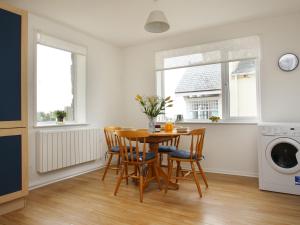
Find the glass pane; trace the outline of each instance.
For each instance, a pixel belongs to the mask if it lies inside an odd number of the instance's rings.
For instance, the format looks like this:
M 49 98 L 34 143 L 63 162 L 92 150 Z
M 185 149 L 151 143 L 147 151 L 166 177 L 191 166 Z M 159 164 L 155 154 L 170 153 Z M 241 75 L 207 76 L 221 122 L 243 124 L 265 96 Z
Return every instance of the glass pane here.
M 296 156 L 297 151 L 298 151 L 296 147 L 291 144 L 287 143 L 280 143 L 273 147 L 271 154 L 272 159 L 275 163 L 277 165 L 280 167 L 285 168 L 292 168 L 294 167 L 298 164 Z
M 174 101 L 173 107 L 166 110 L 166 117 L 171 118 L 176 118 L 176 115 L 182 114 L 185 120 L 206 120 L 213 115 L 222 117 L 222 102 L 221 79 L 221 64 L 211 64 L 213 65 L 197 66 L 177 69 L 167 70 L 163 72 L 157 72 L 158 80 L 157 85 L 162 87 L 163 92 L 161 94 L 165 96 L 171 96 Z
M 62 50 L 38 44 L 37 47 L 37 122 L 46 121 L 55 121 L 57 117 L 53 114 L 57 110 L 62 110 L 66 111 L 67 115 L 66 120 L 74 120 L 73 86 L 72 65 L 72 53 L 67 51 Z
M 241 61 L 229 62 L 229 84 L 230 106 L 230 117 L 257 117 L 257 108 L 256 85 L 256 64 L 255 60 L 245 60 Z

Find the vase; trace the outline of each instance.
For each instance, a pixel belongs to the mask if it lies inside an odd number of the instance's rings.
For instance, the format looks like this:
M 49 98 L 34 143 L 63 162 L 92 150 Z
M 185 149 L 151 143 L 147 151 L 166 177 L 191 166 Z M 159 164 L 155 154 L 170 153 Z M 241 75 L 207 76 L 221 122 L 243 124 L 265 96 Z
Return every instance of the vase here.
M 153 117 L 148 117 L 149 120 L 148 125 L 148 131 L 152 133 L 155 132 L 155 118 Z

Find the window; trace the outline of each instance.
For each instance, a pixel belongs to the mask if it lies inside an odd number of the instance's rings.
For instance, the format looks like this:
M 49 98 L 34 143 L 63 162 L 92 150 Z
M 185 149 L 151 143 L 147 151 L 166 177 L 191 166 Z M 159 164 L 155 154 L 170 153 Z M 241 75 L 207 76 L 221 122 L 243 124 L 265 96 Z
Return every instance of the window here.
M 187 101 L 187 116 L 190 120 L 191 119 L 208 120 L 210 116 L 220 116 L 219 108 L 218 107 L 219 103 L 219 99 L 212 99 L 206 98 L 208 99 L 198 98 L 193 98 L 188 100 Z
M 179 49 L 156 53 L 156 70 L 157 94 L 164 97 L 171 96 L 174 101 L 173 107 L 166 110 L 166 114 L 159 119 L 164 121 L 166 118 L 176 118 L 176 115 L 181 114 L 185 120 L 198 121 L 207 121 L 212 116 L 218 116 L 224 120 L 256 120 L 258 115 L 257 98 L 257 73 L 259 65 L 259 39 L 256 37 L 249 37 L 210 44 Z
M 56 120 L 54 113 L 57 110 L 63 110 L 67 112 L 66 121 L 74 121 L 74 76 L 72 67 L 73 67 L 72 53 L 70 52 L 38 44 L 37 47 L 37 122 L 52 121 Z
M 54 124 L 56 121 L 55 110 L 65 111 L 67 115 L 65 119 L 66 123 L 85 123 L 85 83 L 86 53 L 84 48 L 69 43 L 43 34 L 38 33 L 37 37 L 36 54 L 36 125 Z
M 228 76 L 229 91 L 230 99 L 229 98 L 230 106 L 230 117 L 257 117 L 257 110 L 256 77 L 256 60 L 244 60 L 240 61 L 231 62 L 227 64 L 229 69 Z

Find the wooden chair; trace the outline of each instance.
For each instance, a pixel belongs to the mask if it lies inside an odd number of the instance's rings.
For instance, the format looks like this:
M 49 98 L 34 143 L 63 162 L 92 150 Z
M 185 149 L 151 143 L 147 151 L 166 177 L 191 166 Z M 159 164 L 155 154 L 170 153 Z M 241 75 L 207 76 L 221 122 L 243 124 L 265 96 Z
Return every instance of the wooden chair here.
M 180 140 L 180 135 L 176 135 L 178 136 L 174 136 L 168 140 L 162 142 L 158 149 L 160 160 L 160 166 L 163 167 L 167 167 L 167 165 L 163 165 L 162 163 L 164 154 L 165 155 L 167 155 L 171 152 L 178 150 L 178 148 Z
M 157 155 L 153 152 L 147 152 L 147 146 L 146 139 L 149 135 L 148 131 L 142 130 L 131 131 L 127 130 L 117 130 L 116 133 L 118 137 L 118 142 L 120 147 L 121 157 L 121 171 L 118 178 L 114 193 L 116 196 L 122 179 L 126 179 L 126 184 L 128 184 L 128 178 L 139 179 L 140 202 L 143 202 L 143 195 L 144 189 L 148 184 L 150 180 L 155 179 L 158 183 L 159 188 L 161 189 L 158 175 L 157 164 Z M 132 174 L 128 174 L 128 166 L 134 165 L 135 170 Z M 150 171 L 154 171 L 154 176 L 149 177 Z
M 120 127 L 113 126 L 109 126 L 104 128 L 104 132 L 106 140 L 107 146 L 107 155 L 109 155 L 108 161 L 103 175 L 102 177 L 102 181 L 104 181 L 106 175 L 109 168 L 116 170 L 117 175 L 119 170 L 120 164 L 120 150 L 118 145 L 117 138 L 115 132 L 116 130 L 120 130 L 122 128 Z M 111 166 L 111 162 L 114 155 L 115 156 L 118 158 L 117 161 L 117 165 L 115 166 Z
M 195 164 L 196 164 L 202 177 L 207 188 L 208 188 L 208 185 L 206 177 L 200 163 L 203 157 L 202 153 L 205 133 L 205 128 L 201 128 L 199 129 L 195 129 L 190 132 L 191 140 L 190 150 L 189 151 L 181 150 L 174 151 L 168 154 L 168 178 L 169 182 L 173 177 L 177 180 L 179 179 L 183 179 L 188 180 L 187 175 L 192 174 L 198 190 L 200 197 L 202 197 L 201 187 L 200 186 L 198 177 L 195 168 Z M 183 176 L 179 176 L 179 175 L 181 171 L 181 167 L 180 163 L 182 162 L 186 162 L 190 164 L 191 166 L 191 170 L 190 170 Z M 176 176 L 172 176 L 173 164 L 174 161 L 178 162 L 177 163 L 177 167 Z M 167 193 L 168 189 L 168 183 L 166 186 L 165 193 Z

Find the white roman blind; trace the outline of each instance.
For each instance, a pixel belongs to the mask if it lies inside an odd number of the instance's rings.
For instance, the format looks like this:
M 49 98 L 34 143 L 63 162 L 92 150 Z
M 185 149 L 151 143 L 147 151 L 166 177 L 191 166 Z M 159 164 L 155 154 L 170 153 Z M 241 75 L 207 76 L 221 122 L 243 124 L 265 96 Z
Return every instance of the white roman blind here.
M 184 67 L 204 65 L 218 63 L 241 60 L 250 59 L 255 59 L 260 57 L 260 41 L 258 36 L 249 36 L 251 37 L 246 37 L 228 40 L 217 42 L 209 43 L 200 45 L 188 47 L 157 52 L 155 55 L 156 64 L 155 67 L 156 71 L 159 71 Z
M 67 41 L 62 40 L 48 35 L 40 32 L 38 32 L 37 35 L 37 43 L 45 45 L 51 47 L 67 51 L 78 54 L 82 55 L 86 55 L 87 53 L 87 48 L 76 44 L 71 43 Z

